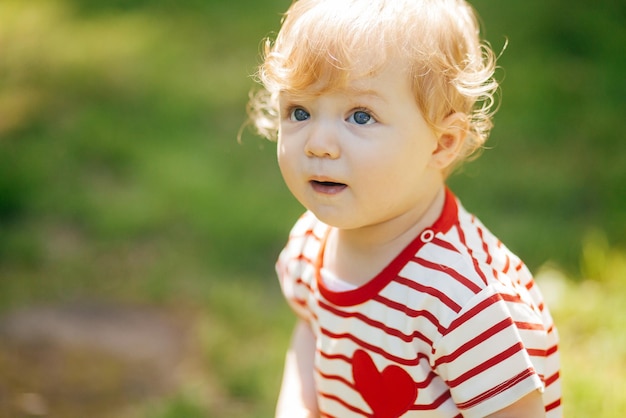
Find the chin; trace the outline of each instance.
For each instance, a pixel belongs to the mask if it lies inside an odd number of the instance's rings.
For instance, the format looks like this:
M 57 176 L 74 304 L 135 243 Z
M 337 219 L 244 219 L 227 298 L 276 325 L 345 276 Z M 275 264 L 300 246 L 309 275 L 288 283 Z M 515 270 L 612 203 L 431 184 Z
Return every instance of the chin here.
M 312 207 L 307 208 L 315 215 L 317 219 L 326 224 L 333 227 L 340 228 L 345 228 L 349 222 L 345 217 L 333 211 Z
M 318 220 L 325 224 L 338 229 L 347 230 L 357 229 L 366 226 L 364 224 L 356 222 L 353 216 L 335 216 L 323 213 L 312 211 L 314 213 Z

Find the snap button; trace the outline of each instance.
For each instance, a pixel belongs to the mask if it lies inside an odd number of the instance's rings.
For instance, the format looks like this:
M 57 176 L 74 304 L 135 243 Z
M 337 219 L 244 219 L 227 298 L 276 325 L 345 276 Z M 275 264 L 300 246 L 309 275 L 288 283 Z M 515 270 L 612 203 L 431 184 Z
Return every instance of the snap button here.
M 421 233 L 420 238 L 423 243 L 427 243 L 430 242 L 434 239 L 435 235 L 435 234 L 432 230 L 428 229 L 426 230 L 425 230 Z

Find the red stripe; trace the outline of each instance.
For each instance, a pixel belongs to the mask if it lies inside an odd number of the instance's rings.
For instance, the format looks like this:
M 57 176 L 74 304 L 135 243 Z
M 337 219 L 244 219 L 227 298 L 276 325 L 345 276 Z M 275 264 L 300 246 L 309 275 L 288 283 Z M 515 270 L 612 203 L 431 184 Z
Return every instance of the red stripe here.
M 300 277 L 294 283 L 294 285 L 300 285 L 305 287 L 311 294 L 313 291 L 313 289 L 310 283 L 306 282 Z
M 458 220 L 455 226 L 456 226 L 456 230 L 459 237 L 460 242 L 462 243 L 465 248 L 467 248 L 466 240 L 465 235 L 463 229 L 460 224 L 460 221 Z
M 484 252 L 487 257 L 485 261 L 486 265 L 490 266 L 492 262 L 492 257 L 489 251 L 489 247 L 484 239 L 483 232 L 482 228 L 476 224 L 477 220 L 473 215 L 471 221 L 477 229 L 477 233 L 482 243 L 482 247 Z M 468 252 L 472 258 L 474 266 L 476 271 L 482 279 L 486 286 L 488 282 L 486 276 L 480 267 L 481 264 L 475 256 L 473 251 L 468 245 Z M 495 269 L 491 271 L 495 273 Z
M 544 331 L 545 329 L 544 325 L 541 323 L 537 324 L 539 323 L 518 322 L 516 321 L 515 323 L 518 329 L 523 330 L 527 330 Z
M 546 355 L 549 356 L 555 354 L 558 350 L 558 345 L 551 346 L 553 347 L 548 348 L 547 353 Z
M 411 288 L 421 293 L 425 293 L 438 299 L 456 313 L 460 312 L 462 307 L 456 303 L 450 298 L 442 292 L 432 287 L 422 285 L 412 280 L 407 279 L 403 277 L 397 277 L 394 281 L 401 284 Z
M 501 293 L 501 297 L 504 301 L 508 302 L 525 304 L 525 303 L 521 298 L 519 294 L 515 294 Z
M 480 268 L 480 266 L 478 260 L 474 257 L 473 252 L 469 248 L 468 251 L 472 259 L 474 266 L 475 269 L 477 273 L 481 278 L 482 279 L 484 284 L 487 285 L 488 281 L 484 273 Z
M 513 356 L 524 349 L 523 345 L 519 342 L 518 342 L 499 354 L 477 366 L 458 377 L 458 378 L 446 381 L 450 387 L 456 387 L 470 379 L 478 375 Z
M 530 356 L 539 357 L 546 357 L 546 350 L 542 349 L 535 349 L 527 348 L 526 350 Z
M 547 387 L 551 385 L 555 382 L 559 380 L 560 376 L 560 372 L 557 371 L 557 372 L 545 380 L 545 386 Z
M 299 305 L 304 308 L 308 307 L 307 306 L 307 302 L 305 299 L 301 299 L 293 296 L 292 301 L 298 305 Z
M 545 411 L 548 412 L 561 406 L 561 399 L 559 398 L 558 400 L 554 402 L 547 405 L 546 404 Z
M 430 312 L 426 310 L 414 310 L 409 308 L 405 305 L 396 302 L 379 295 L 372 298 L 377 302 L 382 304 L 390 308 L 398 311 L 403 313 L 412 318 L 422 317 L 426 319 L 434 325 L 437 329 L 439 333 L 445 333 L 445 328 L 439 323 L 437 318 Z
M 457 328 L 462 325 L 466 322 L 474 317 L 480 312 L 484 311 L 486 309 L 490 306 L 501 301 L 502 299 L 500 294 L 495 294 L 482 301 L 477 305 L 459 317 L 451 323 L 449 327 L 444 333 L 446 334 Z
M 302 298 L 298 297 L 294 294 L 299 292 L 293 292 L 295 293 L 288 298 L 293 302 L 302 307 L 305 308 L 308 306 L 308 302 L 306 298 Z M 303 279 L 299 278 L 294 282 L 294 286 L 302 286 L 306 288 L 309 293 L 312 293 L 313 291 L 310 285 L 302 280 Z
M 341 376 L 337 375 L 332 375 L 323 373 L 322 371 L 316 368 L 318 374 L 326 379 L 339 381 L 343 383 L 354 390 L 356 390 L 354 383 Z M 415 382 L 415 386 L 419 389 L 426 389 L 433 381 L 433 380 L 439 376 L 432 370 L 423 381 Z M 343 361 L 351 365 L 351 359 L 344 355 L 330 355 L 326 353 L 319 351 L 320 355 L 326 359 Z
M 430 243 L 446 249 L 453 252 L 459 253 L 458 249 L 450 242 L 449 241 L 445 241 L 439 238 L 435 237 Z
M 293 234 L 289 236 L 288 241 L 291 241 L 296 239 L 303 238 L 312 237 L 318 241 L 320 241 L 320 237 L 319 237 L 314 233 L 313 229 L 309 228 L 303 233 L 297 234 Z M 300 219 L 304 218 L 306 216 L 306 212 L 304 215 L 300 217 Z
M 297 255 L 299 256 L 293 258 L 293 260 L 300 262 L 304 261 L 304 262 L 312 265 L 315 263 L 311 259 L 307 257 L 302 254 Z
M 442 395 L 438 397 L 435 401 L 430 404 L 417 404 L 412 406 L 409 410 L 418 411 L 425 411 L 436 410 L 444 403 L 451 398 L 451 394 L 449 391 L 445 391 Z
M 327 380 L 331 380 L 338 381 L 342 383 L 350 388 L 354 390 L 356 390 L 354 383 L 353 383 L 349 381 L 345 378 L 341 376 L 322 373 L 317 367 L 316 369 L 317 373 L 322 377 Z
M 459 409 L 467 409 L 471 408 L 496 395 L 505 391 L 521 382 L 531 376 L 535 374 L 532 369 L 528 369 L 495 387 L 488 390 L 466 402 L 458 404 Z
M 481 292 L 482 288 L 477 285 L 469 279 L 459 273 L 455 270 L 447 266 L 435 263 L 416 257 L 413 261 L 427 268 L 445 273 L 455 279 L 460 283 L 476 294 Z
M 341 354 L 329 354 L 322 351 L 318 351 L 320 355 L 326 359 L 331 360 L 342 361 L 351 365 L 352 359 L 345 355 Z M 432 370 L 428 375 L 423 381 L 414 383 L 418 389 L 423 389 L 427 388 L 438 375 Z M 319 370 L 318 369 L 318 373 L 326 378 L 343 381 L 347 385 L 354 388 L 354 384 L 339 376 L 335 378 L 331 375 L 326 375 Z
M 397 337 L 406 342 L 411 342 L 416 339 L 418 339 L 424 342 L 430 346 L 432 346 L 432 341 L 423 334 L 416 330 L 410 335 L 402 333 L 399 329 L 391 328 L 380 322 L 372 319 L 358 312 L 347 312 L 336 308 L 318 299 L 318 305 L 323 309 L 338 317 L 347 318 L 354 318 L 359 320 L 371 327 L 378 329 L 391 336 Z
M 414 359 L 407 359 L 395 356 L 387 352 L 378 346 L 366 342 L 357 338 L 353 335 L 349 333 L 336 334 L 324 328 L 320 328 L 322 333 L 323 334 L 332 339 L 347 339 L 352 341 L 361 347 L 369 351 L 380 355 L 390 361 L 399 364 L 407 366 L 417 366 L 422 359 L 427 359 L 426 355 L 422 353 L 418 353 Z
M 479 335 L 473 338 L 461 346 L 451 354 L 438 358 L 435 363 L 435 368 L 442 364 L 452 362 L 468 351 L 491 338 L 498 333 L 512 325 L 513 321 L 509 318 L 506 318 L 501 321 Z
M 489 251 L 489 247 L 487 243 L 485 242 L 484 237 L 484 233 L 482 229 L 477 224 L 476 226 L 476 230 L 477 228 L 478 235 L 481 240 L 482 244 L 482 247 L 484 251 L 487 256 L 487 259 L 485 260 L 486 264 L 491 265 L 493 259 Z
M 340 360 L 350 364 L 352 360 L 348 356 L 340 354 L 330 354 L 319 351 L 320 355 L 325 358 L 329 360 Z
M 433 371 L 431 371 L 425 380 L 421 382 L 415 382 L 417 388 L 419 389 L 423 389 L 427 388 L 438 375 Z
M 505 259 L 505 264 L 502 270 L 503 273 L 506 274 L 507 274 L 510 268 L 510 258 L 508 254 L 505 254 L 506 258 Z M 500 241 L 499 244 L 501 244 Z
M 318 392 L 319 395 L 327 399 L 333 400 L 340 404 L 354 413 L 358 414 L 365 417 L 372 417 L 372 415 L 348 403 L 342 399 L 334 395 L 322 392 Z M 327 413 L 323 416 L 329 416 Z
M 467 245 L 466 238 L 458 220 L 456 227 L 459 238 L 461 242 L 466 249 L 473 262 L 474 268 L 476 272 L 481 278 L 484 284 L 487 285 L 487 280 L 485 274 L 481 270 L 478 262 L 474 256 L 471 248 Z M 472 215 L 472 223 L 474 218 Z

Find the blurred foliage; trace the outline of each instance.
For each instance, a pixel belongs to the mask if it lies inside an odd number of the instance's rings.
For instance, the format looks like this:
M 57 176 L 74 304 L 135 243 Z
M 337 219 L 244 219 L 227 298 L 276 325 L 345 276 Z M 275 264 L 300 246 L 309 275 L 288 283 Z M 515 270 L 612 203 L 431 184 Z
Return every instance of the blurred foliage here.
M 202 312 L 200 335 L 207 365 L 220 381 L 222 396 L 240 403 L 234 410 L 221 404 L 210 416 L 268 416 L 272 408 L 291 319 L 281 299 L 273 274 L 273 262 L 301 208 L 285 189 L 274 160 L 275 146 L 245 131 L 240 144 L 236 137 L 246 118 L 245 107 L 262 38 L 278 28 L 280 17 L 291 1 L 145 0 L 3 0 L 0 4 L 0 312 L 29 304 L 57 302 L 93 296 L 136 302 L 190 306 Z M 562 323 L 566 362 L 582 369 L 565 374 L 569 400 L 586 413 L 578 415 L 571 406 L 569 416 L 612 416 L 606 399 L 621 399 L 623 377 L 606 375 L 602 363 L 590 362 L 593 341 L 601 341 L 608 357 L 623 363 L 625 342 L 619 339 L 623 306 L 623 265 L 626 243 L 626 142 L 620 129 L 626 109 L 626 2 L 507 1 L 506 6 L 484 0 L 473 2 L 485 23 L 487 37 L 497 51 L 509 42 L 501 57 L 502 103 L 486 152 L 449 180 L 465 204 L 535 270 L 549 264 L 570 278 L 559 286 L 568 302 L 559 304 L 555 314 Z M 190 390 L 155 408 L 151 416 L 201 417 L 207 406 Z M 602 378 L 616 383 L 609 389 Z
M 626 18 L 626 4 L 614 1 L 597 2 L 592 5 L 583 1 L 546 3 L 513 1 L 502 7 L 486 1 L 474 1 L 485 23 L 487 37 L 497 51 L 507 38 L 510 43 L 500 58 L 502 87 L 501 103 L 487 151 L 474 163 L 467 166 L 464 175 L 455 177 L 452 182 L 468 207 L 479 215 L 504 242 L 515 250 L 534 268 L 549 260 L 559 263 L 569 272 L 576 275 L 582 238 L 591 228 L 605 230 L 611 244 L 623 247 L 626 243 L 626 227 L 624 206 L 626 202 L 626 144 L 618 127 L 625 111 L 626 80 L 622 75 L 626 69 L 626 28 L 623 24 Z
M 251 16 L 219 6 L 219 16 L 213 16 L 214 6 L 199 15 L 193 8 L 173 14 L 156 3 L 139 2 L 116 11 L 115 4 L 99 5 L 46 2 L 2 2 L 0 79 L 2 83 L 1 97 L 0 186 L 0 259 L 6 275 L 30 275 L 44 271 L 49 280 L 44 286 L 84 286 L 90 287 L 105 276 L 109 287 L 129 275 L 144 278 L 175 275 L 168 265 L 180 272 L 180 264 L 196 271 L 220 269 L 273 274 L 271 263 L 298 208 L 286 213 L 275 210 L 287 197 L 273 160 L 273 146 L 252 138 L 238 145 L 236 135 L 245 118 L 244 106 L 252 81 L 258 42 L 266 29 Z M 75 284 L 64 269 L 84 270 Z M 53 287 L 40 291 L 40 297 L 50 298 Z M 15 298 L 2 291 L 6 303 Z
M 539 270 L 537 277 L 559 329 L 561 339 L 560 348 L 565 408 L 565 417 L 620 417 L 626 409 L 626 378 L 622 372 L 626 367 L 626 335 L 623 331 L 626 326 L 624 311 L 626 304 L 626 252 L 609 248 L 606 244 L 606 237 L 598 231 L 592 231 L 583 240 L 582 270 L 592 274 L 577 284 L 571 280 L 555 266 L 545 265 Z

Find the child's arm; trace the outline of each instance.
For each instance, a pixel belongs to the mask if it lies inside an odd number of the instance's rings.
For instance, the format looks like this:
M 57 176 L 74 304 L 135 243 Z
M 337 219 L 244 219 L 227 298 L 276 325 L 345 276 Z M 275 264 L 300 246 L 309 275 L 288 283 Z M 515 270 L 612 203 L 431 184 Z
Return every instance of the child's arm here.
M 290 347 L 287 353 L 281 388 L 276 413 L 276 418 L 313 418 L 318 417 L 315 383 L 313 378 L 315 349 L 315 337 L 308 323 L 303 320 L 299 320 L 295 328 Z
M 542 395 L 539 391 L 534 391 L 511 405 L 491 415 L 485 418 L 546 418 Z

